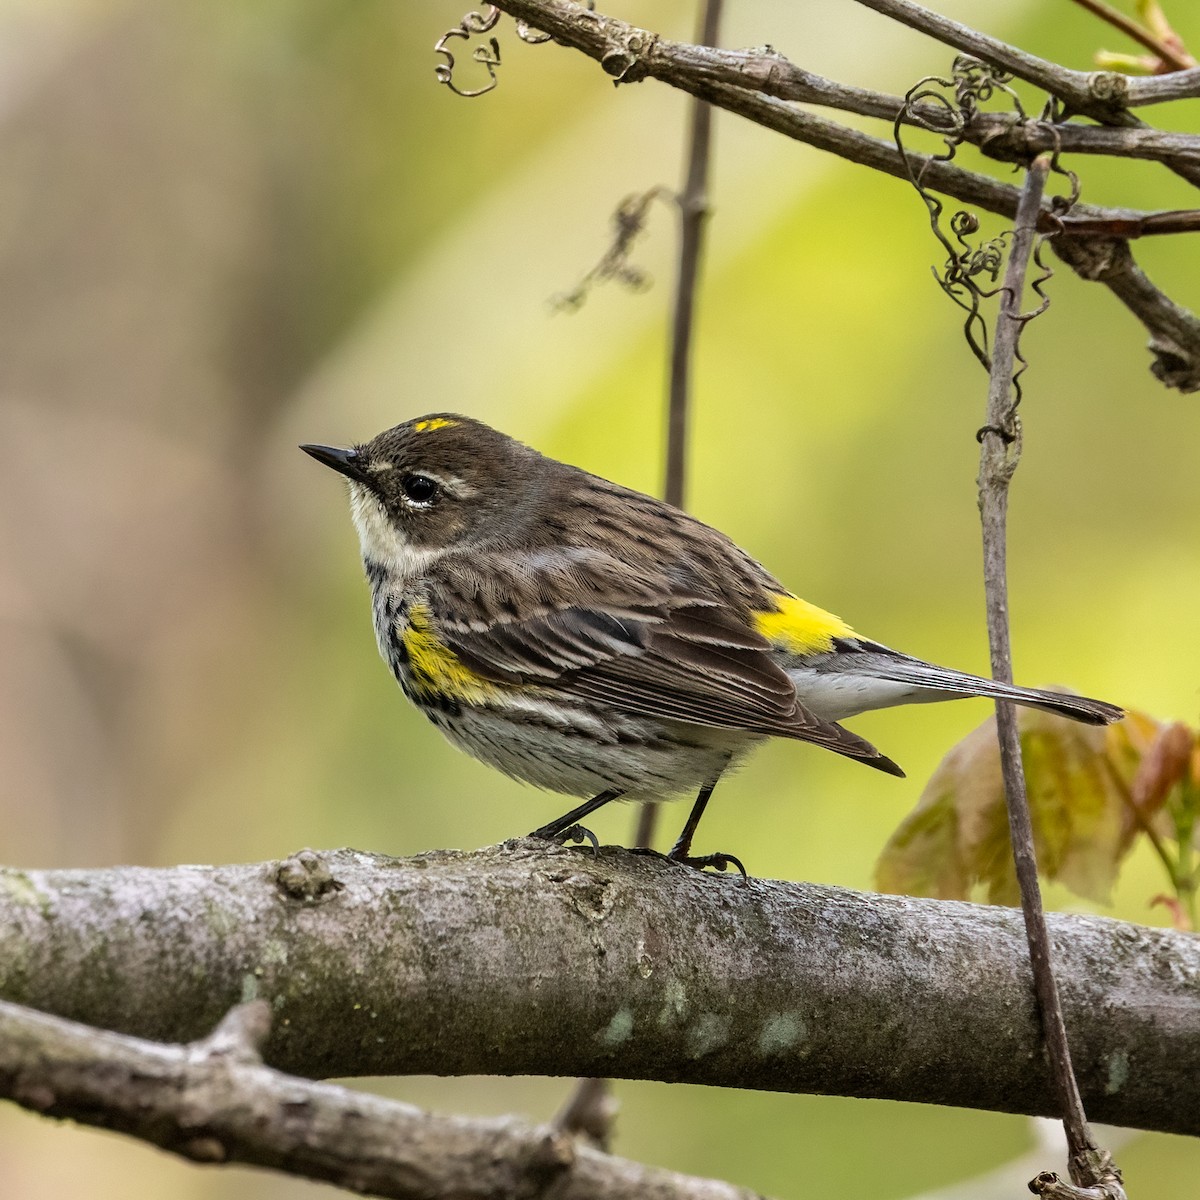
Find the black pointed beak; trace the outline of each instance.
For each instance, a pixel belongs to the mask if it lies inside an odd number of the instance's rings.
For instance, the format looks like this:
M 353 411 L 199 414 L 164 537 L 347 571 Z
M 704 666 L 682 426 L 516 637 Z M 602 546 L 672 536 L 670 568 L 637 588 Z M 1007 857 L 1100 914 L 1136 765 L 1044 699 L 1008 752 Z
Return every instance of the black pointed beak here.
M 298 447 L 321 463 L 355 481 L 364 482 L 365 478 L 360 463 L 360 457 L 356 450 L 315 444 L 304 444 Z

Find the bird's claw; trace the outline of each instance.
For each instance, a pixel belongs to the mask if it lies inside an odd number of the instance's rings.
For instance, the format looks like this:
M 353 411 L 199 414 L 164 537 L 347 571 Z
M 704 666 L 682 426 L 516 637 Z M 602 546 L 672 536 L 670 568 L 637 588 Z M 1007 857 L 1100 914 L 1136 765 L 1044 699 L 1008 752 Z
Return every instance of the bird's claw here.
M 718 871 L 724 872 L 731 866 L 735 867 L 741 875 L 741 881 L 744 885 L 749 883 L 749 876 L 740 859 L 732 855 L 721 852 L 697 856 L 686 854 L 677 854 L 673 852 L 667 856 L 670 861 L 702 871 L 706 868 L 712 868 Z
M 546 826 L 532 832 L 529 836 L 533 838 L 537 838 L 561 845 L 568 843 L 590 843 L 593 854 L 598 854 L 600 847 L 597 837 L 588 829 L 580 824 L 573 824 L 561 830 L 557 830 L 551 826 Z

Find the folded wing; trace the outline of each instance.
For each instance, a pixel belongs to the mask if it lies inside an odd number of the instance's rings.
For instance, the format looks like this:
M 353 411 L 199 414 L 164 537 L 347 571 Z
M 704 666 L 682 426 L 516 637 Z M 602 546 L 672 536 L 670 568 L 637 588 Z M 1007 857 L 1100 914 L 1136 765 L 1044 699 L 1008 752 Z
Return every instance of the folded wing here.
M 642 599 L 620 606 L 604 606 L 595 599 L 556 607 L 541 604 L 535 616 L 495 618 L 484 626 L 455 621 L 453 612 L 433 612 L 437 634 L 469 669 L 498 684 L 535 686 L 642 715 L 812 742 L 893 774 L 903 774 L 897 766 L 863 739 L 834 723 L 820 720 L 800 703 L 790 679 L 772 658 L 769 643 L 727 606 L 708 597 L 668 594 L 659 599 Z

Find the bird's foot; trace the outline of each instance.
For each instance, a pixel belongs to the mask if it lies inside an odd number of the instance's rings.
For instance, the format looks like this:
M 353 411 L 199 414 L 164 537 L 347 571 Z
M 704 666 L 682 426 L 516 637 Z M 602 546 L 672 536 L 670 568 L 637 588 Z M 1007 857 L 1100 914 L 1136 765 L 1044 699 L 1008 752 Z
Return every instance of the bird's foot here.
M 740 872 L 742 883 L 748 884 L 749 876 L 742 862 L 735 856 L 721 852 L 697 856 L 673 850 L 667 857 L 670 861 L 702 871 L 707 867 L 724 873 L 731 865 Z
M 593 852 L 598 854 L 600 846 L 597 837 L 588 829 L 580 824 L 573 824 L 561 829 L 553 823 L 531 832 L 528 836 L 561 845 L 569 843 L 590 843 Z

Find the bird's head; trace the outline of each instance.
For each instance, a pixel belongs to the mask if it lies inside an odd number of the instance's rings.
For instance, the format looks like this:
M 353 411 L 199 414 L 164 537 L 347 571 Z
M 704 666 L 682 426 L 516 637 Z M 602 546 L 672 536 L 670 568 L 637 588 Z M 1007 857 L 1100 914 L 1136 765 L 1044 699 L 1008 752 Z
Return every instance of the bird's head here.
M 353 448 L 306 444 L 301 449 L 348 479 L 352 513 L 365 559 L 407 574 L 450 548 L 489 537 L 498 525 L 520 511 L 537 482 L 537 462 L 546 462 L 532 450 L 480 422 L 455 414 L 434 414 L 404 422 Z

